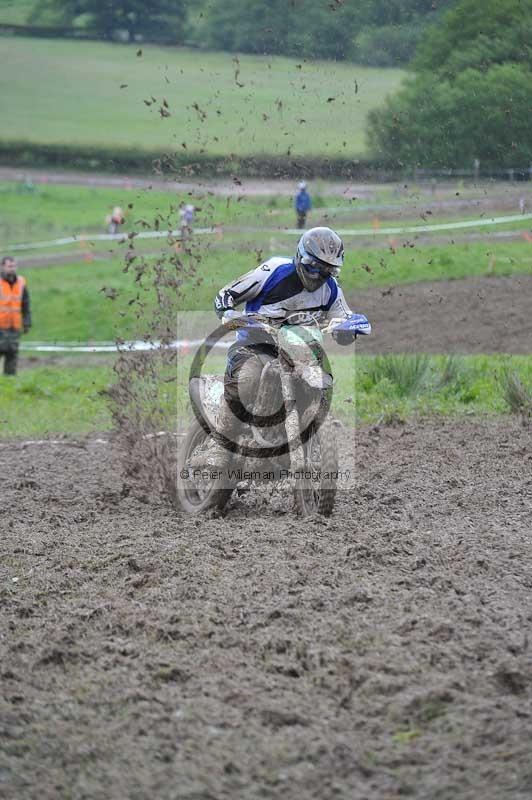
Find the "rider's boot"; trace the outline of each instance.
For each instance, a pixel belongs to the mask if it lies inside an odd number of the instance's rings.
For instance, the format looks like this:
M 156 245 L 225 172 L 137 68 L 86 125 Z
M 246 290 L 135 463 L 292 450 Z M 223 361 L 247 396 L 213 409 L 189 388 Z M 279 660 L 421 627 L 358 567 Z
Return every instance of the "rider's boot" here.
M 206 446 L 192 456 L 188 464 L 193 468 L 205 468 L 217 470 L 223 470 L 227 468 L 231 460 L 232 452 L 227 446 L 227 442 L 232 442 L 236 441 L 239 424 L 238 420 L 231 411 L 225 399 L 222 403 L 217 422 L 217 430 L 212 433 Z

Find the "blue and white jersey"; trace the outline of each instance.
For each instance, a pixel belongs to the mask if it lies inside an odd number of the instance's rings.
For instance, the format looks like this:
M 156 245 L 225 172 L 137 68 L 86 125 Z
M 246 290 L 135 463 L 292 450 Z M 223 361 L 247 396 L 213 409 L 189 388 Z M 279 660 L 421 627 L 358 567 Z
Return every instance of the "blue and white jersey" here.
M 298 312 L 307 312 L 314 315 L 318 314 L 322 318 L 346 318 L 352 313 L 336 279 L 331 277 L 318 289 L 312 292 L 305 289 L 297 273 L 294 260 L 282 257 L 273 257 L 255 269 L 222 288 L 215 299 L 215 309 L 220 316 L 226 310 L 244 303 L 246 312 L 259 314 L 274 320 L 283 320 Z M 238 337 L 241 341 L 247 337 L 243 330 Z M 301 323 L 305 322 L 302 315 Z

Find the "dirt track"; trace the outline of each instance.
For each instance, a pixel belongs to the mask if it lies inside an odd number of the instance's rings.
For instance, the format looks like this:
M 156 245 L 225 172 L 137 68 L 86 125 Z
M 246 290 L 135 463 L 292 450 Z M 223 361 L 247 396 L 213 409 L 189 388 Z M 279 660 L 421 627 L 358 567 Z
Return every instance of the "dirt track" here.
M 532 350 L 532 275 L 517 275 L 505 277 L 487 277 L 400 285 L 392 288 L 374 289 L 354 293 L 349 298 L 352 308 L 366 313 L 373 325 L 373 335 L 361 343 L 361 351 L 371 353 L 400 352 L 455 353 L 501 353 L 530 354 Z
M 344 430 L 342 467 L 353 472 L 343 484 L 334 518 L 297 521 L 276 496 L 259 510 L 256 495 L 237 501 L 225 519 L 189 519 L 123 484 L 110 445 L 91 440 L 83 444 L 0 445 L 3 502 L 0 574 L 0 798 L 40 798 L 225 800 L 263 798 L 430 798 L 435 800 L 529 798 L 532 792 L 532 666 L 528 633 L 532 622 L 530 536 L 532 517 L 532 430 L 510 420 L 421 424 L 361 431 L 355 439 Z

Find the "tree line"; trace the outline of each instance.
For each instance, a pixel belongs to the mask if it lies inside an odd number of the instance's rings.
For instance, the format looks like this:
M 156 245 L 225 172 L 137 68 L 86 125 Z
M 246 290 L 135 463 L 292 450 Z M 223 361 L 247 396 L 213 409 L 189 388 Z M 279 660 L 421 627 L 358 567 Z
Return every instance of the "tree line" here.
M 434 23 L 453 0 L 38 0 L 28 21 L 34 24 L 48 23 L 89 28 L 102 38 L 155 39 L 181 44 L 187 43 L 211 49 L 262 54 L 281 54 L 302 58 L 349 60 L 375 66 L 393 66 L 408 63 L 428 26 Z
M 527 169 L 532 162 L 532 28 L 529 23 L 532 16 L 532 0 L 459 0 L 456 6 L 447 12 L 437 26 L 428 31 L 413 60 L 411 76 L 397 93 L 389 97 L 383 107 L 369 114 L 368 134 L 373 156 L 400 165 L 440 168 L 471 168 L 500 166 Z

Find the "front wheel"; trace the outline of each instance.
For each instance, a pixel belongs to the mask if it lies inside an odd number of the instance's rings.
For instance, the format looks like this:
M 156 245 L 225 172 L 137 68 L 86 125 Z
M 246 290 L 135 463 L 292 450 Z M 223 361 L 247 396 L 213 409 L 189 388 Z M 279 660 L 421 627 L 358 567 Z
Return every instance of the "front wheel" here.
M 209 435 L 198 422 L 194 419 L 187 433 L 178 455 L 178 473 L 177 494 L 182 509 L 189 514 L 198 514 L 211 509 L 223 510 L 229 501 L 234 487 L 228 484 L 228 479 L 221 478 L 215 479 L 210 479 L 207 474 L 200 475 L 198 470 L 197 477 L 188 467 L 190 460 L 196 451 L 205 446 Z
M 338 465 L 338 455 L 335 429 L 331 419 L 327 417 L 318 429 L 312 433 L 305 446 L 305 472 L 301 477 L 297 477 L 294 488 L 294 499 L 297 512 L 302 516 L 318 513 L 325 516 L 330 516 L 333 510 L 337 489 Z

